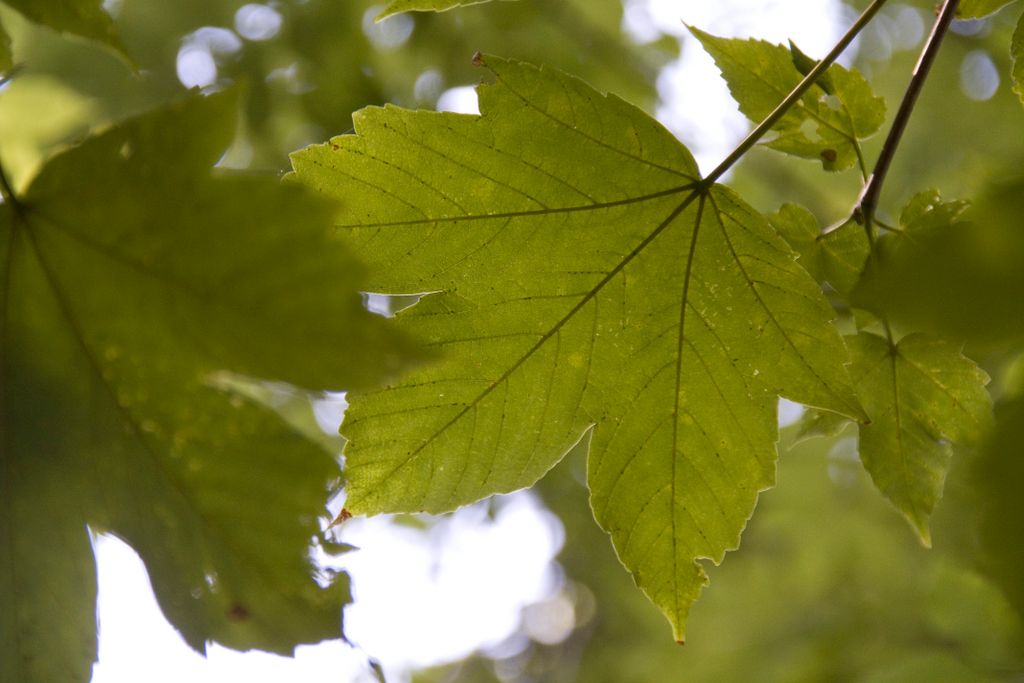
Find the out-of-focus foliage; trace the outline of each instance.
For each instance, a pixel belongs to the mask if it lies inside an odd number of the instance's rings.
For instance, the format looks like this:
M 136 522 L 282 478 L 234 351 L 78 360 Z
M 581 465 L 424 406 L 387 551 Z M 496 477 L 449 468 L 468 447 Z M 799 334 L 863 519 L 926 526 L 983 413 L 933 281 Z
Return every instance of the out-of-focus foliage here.
M 102 0 L 4 0 L 5 4 L 17 10 L 29 19 L 56 31 L 82 37 L 104 43 L 126 56 L 116 28 L 109 14 L 104 10 Z
M 672 55 L 672 43 L 663 41 L 644 46 L 633 45 L 621 32 L 622 6 L 618 0 L 587 0 L 499 2 L 463 8 L 455 12 L 404 14 L 374 23 L 383 5 L 369 0 L 283 2 L 265 6 L 280 19 L 275 30 L 247 25 L 243 0 L 183 0 L 171 3 L 154 0 L 125 0 L 116 7 L 115 20 L 123 42 L 138 71 L 109 52 L 87 43 L 68 41 L 9 12 L 2 16 L 13 37 L 22 74 L 11 88 L 33 87 L 38 80 L 55 80 L 94 103 L 99 111 L 54 135 L 58 141 L 73 140 L 85 129 L 94 128 L 165 102 L 180 92 L 179 57 L 203 70 L 216 67 L 210 78 L 196 81 L 204 90 L 219 89 L 230 83 L 242 84 L 244 116 L 240 139 L 230 159 L 233 166 L 284 169 L 288 153 L 351 128 L 350 114 L 363 106 L 388 102 L 432 108 L 446 89 L 479 83 L 480 73 L 471 64 L 473 54 L 480 49 L 542 62 L 570 71 L 637 104 L 653 106 L 656 72 Z M 38 111 L 23 110 L 16 113 L 29 124 Z
M 211 177 L 210 167 L 230 140 L 234 129 L 234 99 L 224 94 L 186 101 L 128 121 L 51 159 L 21 195 L 6 194 L 0 224 L 0 493 L 0 545 L 5 576 L 0 583 L 0 679 L 14 681 L 88 680 L 95 649 L 95 584 L 87 526 L 121 535 L 144 557 L 159 603 L 190 645 L 203 652 L 208 641 L 288 653 L 298 644 L 339 636 L 339 611 L 348 597 L 347 577 L 318 583 L 307 553 L 338 475 L 334 459 L 275 415 L 219 383 L 222 372 L 275 379 L 317 390 L 367 385 L 399 370 L 417 355 L 382 319 L 364 310 L 357 290 L 362 270 L 328 234 L 330 204 L 266 177 Z
M 903 221 L 900 230 L 882 237 L 864 275 L 853 295 L 859 305 L 884 313 L 907 325 L 964 340 L 994 344 L 1021 339 L 1024 335 L 1024 236 L 1020 228 L 1020 216 L 1024 215 L 1024 182 L 1018 177 L 1019 165 L 993 178 L 987 191 L 966 211 L 962 203 L 943 204 L 936 198 L 915 220 Z

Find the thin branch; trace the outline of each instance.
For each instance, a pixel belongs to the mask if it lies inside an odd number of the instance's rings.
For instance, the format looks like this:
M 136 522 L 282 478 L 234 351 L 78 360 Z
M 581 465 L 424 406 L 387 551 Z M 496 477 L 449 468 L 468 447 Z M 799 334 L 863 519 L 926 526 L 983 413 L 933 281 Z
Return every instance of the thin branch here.
M 786 113 L 836 60 L 860 32 L 886 3 L 888 0 L 874 0 L 863 12 L 827 55 L 814 66 L 781 103 L 759 124 L 739 144 L 703 181 L 708 185 L 712 184 L 754 146 Z
M 945 0 L 928 39 L 914 68 L 911 79 L 874 168 L 863 189 L 854 212 L 854 217 L 863 222 L 870 242 L 874 241 L 872 225 L 883 185 L 890 166 L 924 84 L 943 40 L 955 15 L 959 0 Z

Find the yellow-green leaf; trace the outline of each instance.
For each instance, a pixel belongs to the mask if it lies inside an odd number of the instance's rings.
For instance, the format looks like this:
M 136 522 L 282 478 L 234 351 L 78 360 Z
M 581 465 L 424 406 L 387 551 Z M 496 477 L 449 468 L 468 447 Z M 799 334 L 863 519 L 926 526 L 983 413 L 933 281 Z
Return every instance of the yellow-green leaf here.
M 337 215 L 338 230 L 372 266 L 371 290 L 389 294 L 426 293 L 421 302 L 398 314 L 398 323 L 439 351 L 443 359 L 381 390 L 352 392 L 345 422 L 348 508 L 354 513 L 451 509 L 491 494 L 530 486 L 592 428 L 588 476 L 595 515 L 639 585 L 670 619 L 676 638 L 682 640 L 686 613 L 707 579 L 699 560 L 718 561 L 736 545 L 759 492 L 774 483 L 777 395 L 862 418 L 843 364 L 846 354 L 821 291 L 762 217 L 726 187 L 704 184 L 687 149 L 644 112 L 558 72 L 486 56 L 495 83 L 479 88 L 481 116 L 415 112 L 392 107 L 364 109 L 355 116 L 355 133 L 293 155 L 298 181 L 334 197 L 356 197 Z
M 416 11 L 427 11 L 440 12 L 459 7 L 489 2 L 492 0 L 393 0 L 376 16 L 376 22 L 393 15 L 405 12 Z
M 864 162 L 860 155 L 859 142 L 875 133 L 884 121 L 885 107 L 883 99 L 874 95 L 868 83 L 859 72 L 833 64 L 822 77 L 773 128 L 777 136 L 765 143 L 771 148 L 804 158 L 820 160 L 827 171 L 841 171 Z M 690 31 L 714 59 L 741 111 L 755 123 L 764 119 L 804 77 L 800 67 L 805 65 L 806 56 L 795 47 L 789 48 L 754 39 L 732 39 L 720 38 L 691 27 Z
M 957 8 L 956 13 L 957 18 L 962 19 L 975 19 L 984 17 L 994 13 L 1005 6 L 1017 0 L 961 0 Z
M 878 335 L 862 332 L 847 339 L 851 357 L 850 371 L 859 397 L 872 421 L 860 427 L 860 457 L 877 487 L 903 513 L 926 545 L 930 545 L 929 518 L 941 495 L 954 444 L 973 444 L 983 437 L 991 422 L 991 401 L 985 387 L 989 377 L 953 345 L 921 334 L 911 334 L 893 345 Z

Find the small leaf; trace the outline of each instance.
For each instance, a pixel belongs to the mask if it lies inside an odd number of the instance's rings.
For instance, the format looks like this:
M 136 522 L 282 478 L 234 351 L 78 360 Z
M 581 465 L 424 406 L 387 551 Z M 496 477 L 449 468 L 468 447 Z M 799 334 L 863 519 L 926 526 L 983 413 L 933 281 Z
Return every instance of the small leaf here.
M 883 99 L 875 96 L 866 80 L 856 71 L 834 64 L 788 113 L 773 128 L 779 135 L 765 143 L 771 148 L 804 158 L 821 160 L 826 171 L 843 171 L 859 163 L 859 141 L 875 134 L 884 121 L 885 107 Z M 794 45 L 789 48 L 754 39 L 732 39 L 720 38 L 691 27 L 690 31 L 714 59 L 741 111 L 755 123 L 764 119 L 802 79 L 811 60 Z
M 482 56 L 497 82 L 479 88 L 481 117 L 373 107 L 355 115 L 355 133 L 292 155 L 298 180 L 338 198 L 360 193 L 338 216 L 339 229 L 374 268 L 373 291 L 393 294 L 430 292 L 396 320 L 444 354 L 440 362 L 412 373 L 384 390 L 351 392 L 345 422 L 348 507 L 353 513 L 448 510 L 495 493 L 530 486 L 590 433 L 588 475 L 593 510 L 638 584 L 670 619 L 676 639 L 682 639 L 687 611 L 707 580 L 700 559 L 718 562 L 735 546 L 760 491 L 774 483 L 777 395 L 862 418 L 843 366 L 845 352 L 822 293 L 760 214 L 725 187 L 703 185 L 690 152 L 644 112 L 558 72 Z
M 816 219 L 806 208 L 793 204 L 784 204 L 777 213 L 768 216 L 769 221 L 800 255 L 800 262 L 817 281 L 829 283 L 840 294 L 846 295 L 857 283 L 870 252 L 864 227 L 851 219 L 828 231 L 821 233 Z
M 15 9 L 33 22 L 45 25 L 57 31 L 82 37 L 105 44 L 118 52 L 127 59 L 131 60 L 122 43 L 112 19 L 103 8 L 103 0 L 3 0 L 4 3 Z
M 929 518 L 941 495 L 954 444 L 973 444 L 984 436 L 991 422 L 991 400 L 986 389 L 988 376 L 950 344 L 919 334 L 909 335 L 892 347 L 885 338 L 862 332 L 847 339 L 851 357 L 850 371 L 860 398 L 871 420 L 869 424 L 860 425 L 860 457 L 876 486 L 907 518 L 925 545 L 930 545 Z
M 1019 99 L 1024 103 L 1024 15 L 1018 21 L 1017 25 L 1012 37 L 1011 44 L 1012 70 L 1011 74 L 1013 82 L 1013 90 L 1017 94 Z
M 984 17 L 994 13 L 1005 6 L 1017 0 L 961 0 L 956 11 L 956 17 L 959 19 L 976 19 Z
M 801 417 L 796 435 L 798 440 L 815 437 L 832 437 L 837 435 L 850 424 L 850 420 L 838 414 L 820 410 L 808 408 Z
M 440 12 L 459 7 L 489 2 L 492 0 L 393 0 L 376 16 L 375 21 L 379 21 L 396 14 L 413 11 L 427 11 Z

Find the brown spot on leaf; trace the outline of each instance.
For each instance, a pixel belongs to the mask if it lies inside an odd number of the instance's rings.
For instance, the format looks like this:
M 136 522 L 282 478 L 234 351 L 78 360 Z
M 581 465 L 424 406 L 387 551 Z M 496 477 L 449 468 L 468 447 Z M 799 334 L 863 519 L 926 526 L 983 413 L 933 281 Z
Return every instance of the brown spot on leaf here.
M 820 155 L 823 161 L 830 163 L 834 163 L 837 158 L 837 154 L 836 150 L 830 148 L 826 148 L 821 151 Z
M 344 507 L 331 523 L 328 528 L 332 528 L 339 525 L 344 522 L 353 517 L 352 513 L 347 510 Z
M 479 67 L 485 66 L 482 53 L 476 50 L 472 58 L 472 65 Z
M 227 612 L 228 619 L 235 622 L 244 622 L 250 618 L 250 613 L 246 607 L 238 603 L 234 603 Z

